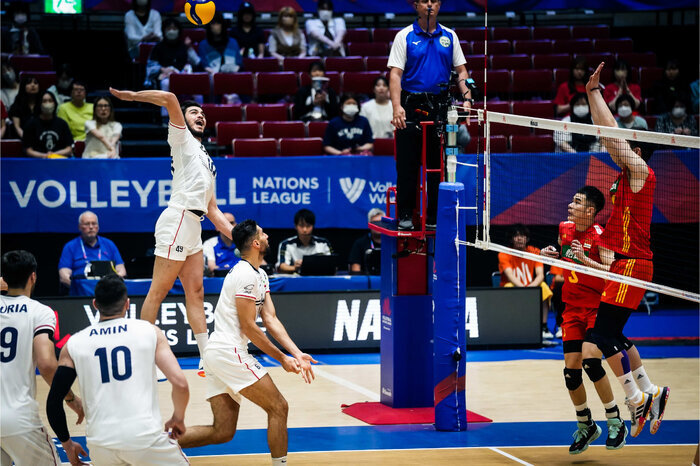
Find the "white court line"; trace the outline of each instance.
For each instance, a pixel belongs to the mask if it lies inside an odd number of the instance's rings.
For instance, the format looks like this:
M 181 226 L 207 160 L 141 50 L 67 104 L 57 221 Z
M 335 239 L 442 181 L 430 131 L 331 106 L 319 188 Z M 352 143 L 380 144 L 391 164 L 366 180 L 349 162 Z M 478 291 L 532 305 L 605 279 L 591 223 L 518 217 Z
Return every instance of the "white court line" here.
M 502 451 L 497 448 L 493 447 L 489 447 L 489 450 L 493 451 L 506 457 L 518 463 L 528 466 L 533 466 L 533 465 L 522 460 L 514 456 Z

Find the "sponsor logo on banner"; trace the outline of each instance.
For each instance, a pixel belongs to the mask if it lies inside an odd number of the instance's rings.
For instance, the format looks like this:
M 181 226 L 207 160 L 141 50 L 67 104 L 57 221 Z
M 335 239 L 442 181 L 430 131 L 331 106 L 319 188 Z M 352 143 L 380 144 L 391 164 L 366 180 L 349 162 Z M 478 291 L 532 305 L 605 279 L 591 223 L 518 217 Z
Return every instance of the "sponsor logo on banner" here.
M 361 319 L 361 299 L 353 299 L 348 306 L 348 300 L 340 299 L 337 302 L 333 341 L 368 341 L 371 333 L 371 339 L 375 341 L 380 341 L 380 299 L 372 299 L 368 300 Z
M 362 193 L 366 184 L 366 180 L 359 178 L 352 179 L 348 177 L 342 178 L 339 181 L 342 191 L 350 202 L 350 203 L 354 203 L 358 200 Z

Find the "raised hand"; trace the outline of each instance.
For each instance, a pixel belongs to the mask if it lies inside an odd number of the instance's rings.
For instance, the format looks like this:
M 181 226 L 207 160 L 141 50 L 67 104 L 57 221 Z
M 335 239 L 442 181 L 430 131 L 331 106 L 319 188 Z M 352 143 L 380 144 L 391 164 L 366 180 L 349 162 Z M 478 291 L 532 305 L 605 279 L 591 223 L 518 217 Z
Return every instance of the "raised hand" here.
M 131 101 L 135 100 L 136 92 L 127 90 L 123 91 L 121 90 L 117 90 L 110 87 L 109 89 L 111 94 L 115 97 L 121 100 L 127 101 Z
M 600 74 L 604 66 L 604 62 L 601 62 L 598 66 L 594 73 L 590 77 L 588 82 L 586 85 L 586 90 L 590 92 L 593 89 L 599 87 L 600 78 Z

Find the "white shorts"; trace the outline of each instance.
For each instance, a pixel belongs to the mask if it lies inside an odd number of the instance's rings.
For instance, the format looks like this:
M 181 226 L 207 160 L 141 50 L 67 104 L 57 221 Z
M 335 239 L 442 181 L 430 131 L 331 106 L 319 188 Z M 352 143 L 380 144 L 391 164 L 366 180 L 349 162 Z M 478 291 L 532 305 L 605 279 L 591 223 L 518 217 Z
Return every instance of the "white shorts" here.
M 197 253 L 202 250 L 201 229 L 201 219 L 189 210 L 179 209 L 168 207 L 161 213 L 156 224 L 155 233 L 156 244 L 155 251 L 155 255 L 168 259 L 178 261 L 185 261 L 187 257 Z
M 176 440 L 170 438 L 168 433 L 164 432 L 159 436 L 157 441 L 149 448 L 137 450 L 123 450 L 106 448 L 87 442 L 91 462 L 96 465 L 133 465 L 137 466 L 144 465 L 162 466 L 175 465 L 186 465 L 190 464 Z
M 257 360 L 246 351 L 235 348 L 220 349 L 207 346 L 203 359 L 206 375 L 207 387 L 206 398 L 209 399 L 215 396 L 225 393 L 240 405 L 241 401 L 240 391 L 261 379 L 267 372 Z
M 13 462 L 17 466 L 61 465 L 61 461 L 58 455 L 54 444 L 44 428 L 39 428 L 29 432 L 13 436 L 6 436 L 0 437 L 1 460 L 0 461 L 2 466 L 11 466 Z

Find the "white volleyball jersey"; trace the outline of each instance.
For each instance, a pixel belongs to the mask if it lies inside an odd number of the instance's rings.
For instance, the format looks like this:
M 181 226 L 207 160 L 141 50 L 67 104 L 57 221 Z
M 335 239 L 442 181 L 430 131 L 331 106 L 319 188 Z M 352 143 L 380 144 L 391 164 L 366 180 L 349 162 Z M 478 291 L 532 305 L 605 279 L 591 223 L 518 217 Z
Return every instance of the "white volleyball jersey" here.
M 255 269 L 247 260 L 240 260 L 230 271 L 225 278 L 215 312 L 215 328 L 209 340 L 209 345 L 238 348 L 246 351 L 249 340 L 241 330 L 238 312 L 236 306 L 236 298 L 243 298 L 255 301 L 256 311 L 256 320 L 260 315 L 266 296 L 270 292 L 268 276 L 265 271 L 259 268 Z
M 158 402 L 155 357 L 157 339 L 156 328 L 147 321 L 132 319 L 118 318 L 99 322 L 71 336 L 66 346 L 75 365 L 86 417 L 86 434 L 87 442 L 107 448 L 126 450 L 136 450 L 146 448 L 154 444 L 163 429 L 163 425 Z
M 25 296 L 9 296 L 5 295 L 0 297 L 0 436 L 4 437 L 22 434 L 42 427 L 36 399 L 36 364 L 33 351 L 34 336 L 46 331 L 52 339 L 55 330 L 56 320 L 54 312 L 47 306 Z
M 187 127 L 179 127 L 170 122 L 168 126 L 168 143 L 171 147 L 171 173 L 173 177 L 171 194 L 168 205 L 177 209 L 199 210 L 207 213 L 207 207 L 209 202 L 214 195 L 216 170 L 212 160 L 201 142 L 196 140 Z

